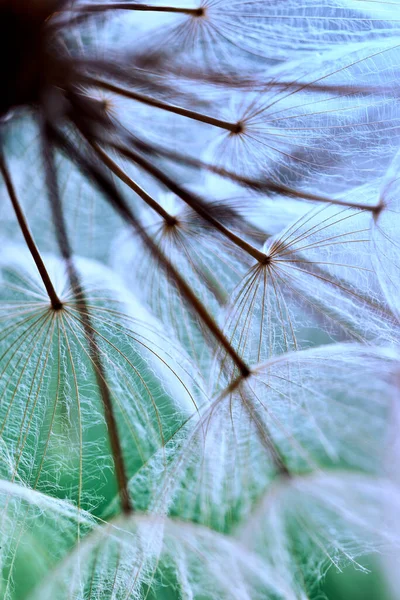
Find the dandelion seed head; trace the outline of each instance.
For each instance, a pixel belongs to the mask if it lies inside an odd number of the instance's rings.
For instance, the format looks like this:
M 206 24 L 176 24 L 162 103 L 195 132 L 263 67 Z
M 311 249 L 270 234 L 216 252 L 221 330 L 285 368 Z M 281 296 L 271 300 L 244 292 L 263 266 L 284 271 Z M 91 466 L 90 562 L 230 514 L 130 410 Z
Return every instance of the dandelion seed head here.
M 399 395 L 399 242 L 398 237 L 399 19 L 391 2 L 336 0 L 185 0 L 130 2 L 0 0 L 0 72 L 5 91 L 0 101 L 0 182 L 2 197 L 0 276 L 0 419 L 1 595 L 7 600 L 19 598 L 140 600 L 165 594 L 190 600 L 307 600 L 328 566 L 364 568 L 359 556 L 376 551 L 399 551 L 398 529 L 393 524 L 400 497 L 396 479 L 386 465 L 397 445 L 393 427 Z M 32 579 L 25 585 L 22 563 Z

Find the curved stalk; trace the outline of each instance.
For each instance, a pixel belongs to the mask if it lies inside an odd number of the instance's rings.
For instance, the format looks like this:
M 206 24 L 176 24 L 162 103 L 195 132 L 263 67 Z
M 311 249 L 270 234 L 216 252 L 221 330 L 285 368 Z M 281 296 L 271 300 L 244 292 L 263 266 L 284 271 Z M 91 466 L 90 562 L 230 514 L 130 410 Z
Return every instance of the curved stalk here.
M 133 508 L 128 489 L 128 479 L 121 445 L 110 391 L 107 382 L 106 374 L 97 345 L 88 307 L 83 289 L 72 259 L 72 251 L 70 245 L 60 199 L 51 138 L 51 126 L 46 122 L 42 128 L 42 141 L 47 183 L 53 219 L 57 233 L 59 247 L 66 264 L 71 286 L 74 291 L 75 296 L 79 298 L 83 325 L 86 338 L 88 342 L 90 354 L 93 363 L 98 387 L 101 395 L 115 469 L 122 511 L 126 514 L 133 513 Z

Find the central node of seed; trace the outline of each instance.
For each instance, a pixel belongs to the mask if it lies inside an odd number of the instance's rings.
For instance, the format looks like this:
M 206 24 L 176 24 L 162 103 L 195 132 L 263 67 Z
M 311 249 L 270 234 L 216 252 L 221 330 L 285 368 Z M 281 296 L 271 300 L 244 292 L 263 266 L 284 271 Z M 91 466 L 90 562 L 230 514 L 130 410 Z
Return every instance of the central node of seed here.
M 232 130 L 232 133 L 238 135 L 243 133 L 244 131 L 244 123 L 240 121 L 238 122 L 237 122 Z
M 60 301 L 55 301 L 51 303 L 51 306 L 52 310 L 57 311 L 55 312 L 61 311 L 64 307 L 63 303 Z
M 179 221 L 176 216 L 171 215 L 167 215 L 169 216 L 164 216 L 164 230 L 170 231 L 175 229 L 175 228 L 179 226 Z
M 197 18 L 201 18 L 205 16 L 206 15 L 206 11 L 205 7 L 200 7 L 194 11 L 193 15 Z
M 266 266 L 270 265 L 272 261 L 272 257 L 269 254 L 265 254 L 261 262 L 261 264 L 265 265 Z

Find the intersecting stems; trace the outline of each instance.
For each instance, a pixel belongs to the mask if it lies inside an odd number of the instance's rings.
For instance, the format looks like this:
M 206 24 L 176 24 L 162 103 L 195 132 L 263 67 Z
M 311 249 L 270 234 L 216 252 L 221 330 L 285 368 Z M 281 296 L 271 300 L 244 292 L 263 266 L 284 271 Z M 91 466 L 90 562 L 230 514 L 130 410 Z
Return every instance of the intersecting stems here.
M 175 267 L 164 255 L 158 246 L 141 226 L 130 209 L 125 200 L 119 193 L 108 177 L 93 161 L 89 160 L 76 149 L 57 129 L 53 129 L 52 133 L 55 143 L 66 152 L 70 159 L 74 161 L 78 166 L 96 185 L 103 193 L 109 202 L 114 208 L 127 222 L 140 237 L 150 252 L 171 278 L 192 310 L 213 336 L 225 350 L 227 354 L 232 359 L 242 378 L 246 378 L 251 374 L 251 370 L 232 345 L 207 309 L 197 297 L 190 286 Z M 79 123 L 75 121 L 76 125 L 85 139 L 92 145 L 93 143 L 85 131 L 79 127 Z
M 189 206 L 206 221 L 234 244 L 256 260 L 261 264 L 265 264 L 269 261 L 267 255 L 227 228 L 219 221 L 213 217 L 207 209 L 207 206 L 197 197 L 183 188 L 157 167 L 140 154 L 133 151 L 123 146 L 115 144 L 114 148 L 124 156 L 137 164 L 185 202 Z
M 74 291 L 75 297 L 79 298 L 80 311 L 86 339 L 88 343 L 91 358 L 93 362 L 97 383 L 103 405 L 111 450 L 113 458 L 122 511 L 126 514 L 130 514 L 133 510 L 128 488 L 128 478 L 113 405 L 111 393 L 107 381 L 107 376 L 96 340 L 84 291 L 74 264 L 63 211 L 61 206 L 52 140 L 52 126 L 45 121 L 42 131 L 42 138 L 46 177 L 53 219 L 56 229 L 59 247 L 66 264 L 71 286 Z

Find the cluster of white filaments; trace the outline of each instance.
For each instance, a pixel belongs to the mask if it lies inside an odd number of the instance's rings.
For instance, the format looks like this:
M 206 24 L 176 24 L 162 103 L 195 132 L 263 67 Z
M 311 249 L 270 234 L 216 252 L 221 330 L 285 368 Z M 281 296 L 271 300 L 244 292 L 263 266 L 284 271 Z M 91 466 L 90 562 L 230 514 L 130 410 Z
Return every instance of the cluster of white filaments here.
M 322 590 L 324 570 L 350 563 L 364 570 L 362 555 L 378 551 L 398 558 L 400 546 L 398 448 L 398 402 L 400 398 L 400 102 L 400 0 L 151 0 L 147 2 L 106 0 L 0 0 L 0 75 L 6 91 L 0 100 L 0 236 L 0 597 L 6 600 L 161 600 L 310 600 Z M 397 590 L 395 574 L 389 573 L 389 583 Z

